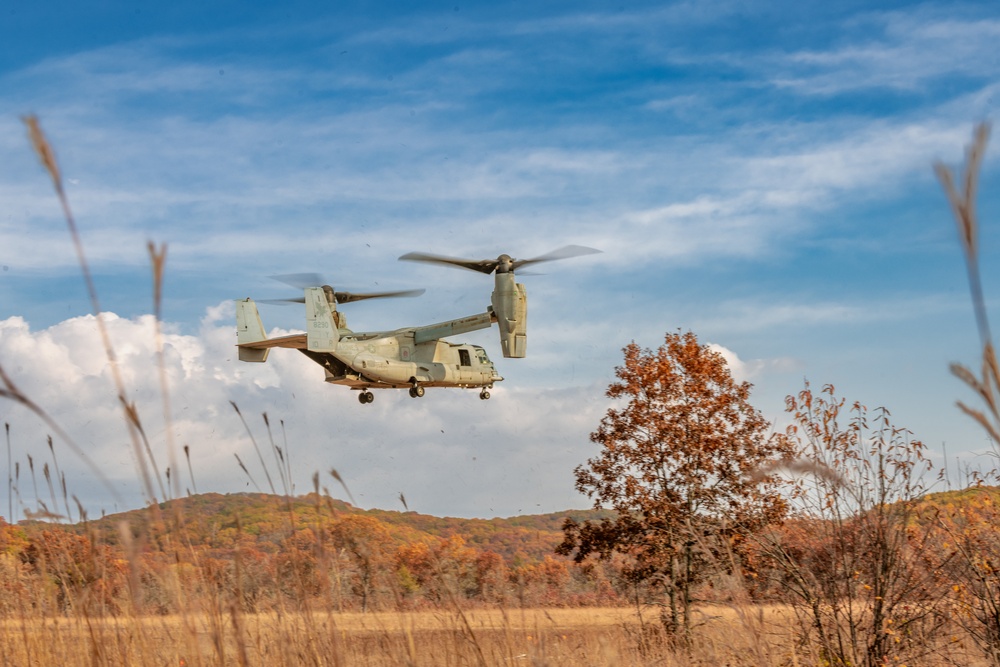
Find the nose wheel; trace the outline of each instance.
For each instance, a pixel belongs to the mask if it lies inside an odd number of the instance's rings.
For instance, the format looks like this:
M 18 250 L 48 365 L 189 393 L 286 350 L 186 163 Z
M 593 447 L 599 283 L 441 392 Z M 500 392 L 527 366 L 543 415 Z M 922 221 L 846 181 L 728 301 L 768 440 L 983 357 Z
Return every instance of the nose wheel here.
M 409 389 L 409 393 L 410 397 L 415 398 L 423 397 L 425 393 L 425 388 L 419 385 L 415 385 Z
M 479 396 L 481 400 L 488 400 L 490 397 L 490 392 L 485 389 L 483 389 L 480 394 Z
M 369 391 L 363 391 L 359 393 L 358 399 L 361 404 L 365 404 L 372 403 L 374 399 L 374 395 Z

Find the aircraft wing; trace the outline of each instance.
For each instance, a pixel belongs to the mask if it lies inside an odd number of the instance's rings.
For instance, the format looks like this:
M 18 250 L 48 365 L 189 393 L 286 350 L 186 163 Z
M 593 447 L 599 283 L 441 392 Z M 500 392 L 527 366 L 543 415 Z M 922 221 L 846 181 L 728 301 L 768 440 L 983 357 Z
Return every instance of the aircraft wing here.
M 303 333 L 299 334 L 295 334 L 252 342 L 240 343 L 237 347 L 256 349 L 265 349 L 279 347 L 283 348 L 302 349 L 307 349 L 307 334 Z
M 492 311 L 488 312 L 468 317 L 427 326 L 410 329 L 414 332 L 414 342 L 418 344 L 424 342 L 481 329 L 489 328 L 496 319 Z

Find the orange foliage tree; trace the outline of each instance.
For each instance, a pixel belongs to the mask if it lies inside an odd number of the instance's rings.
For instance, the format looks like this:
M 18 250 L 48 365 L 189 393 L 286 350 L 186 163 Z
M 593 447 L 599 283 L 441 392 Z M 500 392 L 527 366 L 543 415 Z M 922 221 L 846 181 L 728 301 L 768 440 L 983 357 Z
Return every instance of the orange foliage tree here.
M 376 583 L 377 574 L 391 565 L 390 554 L 392 541 L 388 530 L 382 522 L 375 518 L 362 515 L 347 515 L 335 522 L 330 529 L 331 545 L 347 559 L 343 569 L 338 561 L 338 579 L 346 575 L 352 592 L 360 599 L 361 611 L 367 611 Z
M 123 554 L 106 545 L 93 542 L 90 538 L 53 529 L 42 531 L 33 536 L 20 555 L 22 561 L 51 584 L 56 611 L 66 611 L 75 606 L 82 607 L 89 613 L 103 614 L 116 612 L 126 581 L 126 562 Z
M 724 562 L 717 550 L 727 550 L 752 531 L 783 516 L 787 508 L 778 490 L 778 479 L 762 472 L 772 460 L 790 455 L 790 446 L 783 436 L 768 435 L 770 425 L 749 402 L 751 384 L 734 380 L 724 358 L 689 333 L 667 333 L 664 344 L 656 350 L 643 349 L 633 342 L 624 349 L 624 364 L 615 369 L 618 380 L 609 386 L 606 396 L 626 403 L 620 407 L 611 407 L 591 437 L 602 451 L 575 470 L 577 490 L 593 499 L 595 509 L 606 507 L 616 510 L 616 517 L 582 523 L 567 519 L 558 553 L 572 554 L 578 563 L 592 555 L 607 558 L 615 552 L 631 555 L 633 564 L 625 574 L 633 580 L 661 584 L 667 600 L 661 620 L 671 634 L 690 629 L 691 591 L 709 562 Z

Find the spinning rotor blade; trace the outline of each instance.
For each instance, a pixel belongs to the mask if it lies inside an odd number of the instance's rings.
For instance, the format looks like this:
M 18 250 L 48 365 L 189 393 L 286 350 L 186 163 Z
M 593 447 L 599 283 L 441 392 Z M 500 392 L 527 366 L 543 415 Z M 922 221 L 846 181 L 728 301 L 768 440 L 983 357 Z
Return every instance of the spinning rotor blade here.
M 535 258 L 516 260 L 505 253 L 493 260 L 471 260 L 427 253 L 413 252 L 400 256 L 400 260 L 434 263 L 457 267 L 488 274 L 495 272 L 506 273 L 527 265 L 598 253 L 602 251 L 587 247 L 575 245 L 568 245 Z
M 424 293 L 425 289 L 363 293 L 357 293 L 334 291 L 334 296 L 338 304 L 343 304 L 367 299 L 380 298 L 411 297 L 419 296 Z M 326 286 L 324 278 L 319 273 L 298 273 L 269 276 L 273 279 L 299 289 L 314 287 Z M 305 303 L 305 298 L 301 296 L 292 298 L 276 299 L 260 299 L 258 303 L 285 305 L 289 303 Z
M 291 303 L 305 303 L 305 297 L 298 297 L 296 298 L 266 299 L 260 299 L 256 302 L 259 303 L 274 305 L 287 305 Z
M 417 261 L 431 263 L 435 263 L 462 268 L 486 274 L 490 274 L 497 268 L 498 260 L 470 260 L 426 253 L 412 252 L 400 256 L 398 260 L 411 261 Z
M 336 301 L 341 304 L 368 299 L 381 298 L 415 297 L 423 294 L 427 290 L 421 289 L 408 290 L 371 293 L 363 293 L 335 292 Z
M 580 256 L 600 253 L 601 251 L 593 248 L 576 245 L 568 245 L 545 254 L 534 258 L 523 260 L 513 260 L 511 268 L 514 270 L 527 265 L 570 258 Z

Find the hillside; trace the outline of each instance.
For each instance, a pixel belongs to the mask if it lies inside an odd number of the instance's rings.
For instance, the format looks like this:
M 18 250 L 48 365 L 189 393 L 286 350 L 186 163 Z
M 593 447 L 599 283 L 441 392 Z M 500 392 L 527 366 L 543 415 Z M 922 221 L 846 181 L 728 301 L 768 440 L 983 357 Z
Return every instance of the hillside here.
M 421 542 L 428 544 L 457 537 L 475 550 L 495 552 L 510 564 L 525 562 L 536 563 L 553 554 L 555 546 L 562 540 L 562 525 L 567 518 L 582 521 L 612 516 L 612 511 L 578 510 L 506 518 L 478 519 L 433 516 L 412 511 L 363 510 L 343 501 L 313 494 L 290 498 L 268 494 L 243 492 L 232 494 L 207 493 L 189 496 L 159 504 L 159 520 L 169 523 L 172 535 L 181 536 L 190 547 L 223 553 L 230 551 L 239 538 L 245 544 L 252 542 L 256 548 L 273 553 L 295 532 L 329 524 L 345 516 L 364 516 L 376 520 L 396 546 Z M 106 545 L 121 546 L 121 523 L 127 523 L 134 537 L 151 533 L 145 528 L 155 515 L 146 508 L 104 516 L 97 520 L 58 527 L 72 533 L 96 535 Z M 1000 487 L 983 486 L 928 494 L 918 503 L 922 509 L 977 511 L 983 502 L 1000 506 Z M 53 528 L 52 524 L 27 521 L 19 524 L 28 531 Z
M 508 562 L 537 562 L 552 554 L 555 547 L 562 539 L 561 527 L 567 517 L 581 521 L 611 515 L 608 511 L 580 510 L 506 518 L 476 519 L 431 516 L 411 511 L 363 510 L 343 501 L 313 494 L 291 498 L 259 493 L 242 493 L 230 494 L 204 493 L 162 503 L 158 506 L 160 518 L 170 524 L 175 534 L 180 535 L 193 547 L 220 550 L 230 549 L 240 533 L 255 542 L 258 548 L 273 551 L 295 531 L 314 528 L 345 515 L 362 515 L 376 520 L 386 528 L 390 537 L 396 545 L 460 537 L 466 544 L 479 550 L 495 552 Z M 97 534 L 104 543 L 117 546 L 121 543 L 120 527 L 123 521 L 129 525 L 134 536 L 149 534 L 144 528 L 154 516 L 147 508 L 104 516 L 96 520 L 64 527 L 71 532 Z

